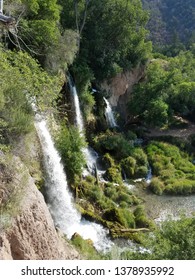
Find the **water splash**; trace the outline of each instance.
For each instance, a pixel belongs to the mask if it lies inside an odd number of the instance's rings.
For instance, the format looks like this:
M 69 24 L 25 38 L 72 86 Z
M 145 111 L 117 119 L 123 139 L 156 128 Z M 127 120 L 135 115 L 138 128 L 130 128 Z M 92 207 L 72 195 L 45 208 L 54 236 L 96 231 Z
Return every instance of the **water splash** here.
M 117 126 L 114 116 L 112 109 L 109 102 L 108 101 L 104 96 L 104 100 L 106 104 L 106 107 L 105 114 L 108 125 L 113 128 L 113 127 L 117 127 Z
M 43 150 L 45 170 L 46 174 L 45 186 L 48 204 L 49 209 L 54 221 L 56 227 L 57 227 L 70 239 L 72 235 L 76 232 L 81 235 L 85 239 L 91 239 L 93 242 L 97 250 L 105 250 L 111 247 L 112 243 L 107 237 L 108 231 L 104 229 L 101 225 L 91 222 L 85 220 L 81 218 L 81 214 L 77 211 L 74 205 L 72 196 L 68 189 L 68 186 L 65 172 L 61 163 L 61 159 L 55 147 L 48 129 L 45 120 L 40 118 L 38 115 L 36 120 L 35 125 L 40 141 Z
M 153 176 L 152 173 L 152 169 L 149 165 L 148 170 L 148 172 L 146 178 L 146 183 L 149 184 L 150 184 Z

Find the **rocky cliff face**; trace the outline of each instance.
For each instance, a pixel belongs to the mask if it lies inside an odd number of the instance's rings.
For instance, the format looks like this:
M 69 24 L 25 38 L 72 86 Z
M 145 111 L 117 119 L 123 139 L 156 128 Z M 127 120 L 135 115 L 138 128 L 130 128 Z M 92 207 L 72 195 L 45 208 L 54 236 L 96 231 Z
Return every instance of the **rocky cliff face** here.
M 78 259 L 79 255 L 75 249 L 69 244 L 55 228 L 54 224 L 45 202 L 43 196 L 34 183 L 34 179 L 30 176 L 28 168 L 23 164 L 18 156 L 11 156 L 5 157 L 2 152 L 0 155 L 0 260 L 12 259 L 17 260 L 21 259 L 24 260 L 35 259 L 39 260 L 50 259 Z
M 127 106 L 126 106 L 128 102 L 130 99 L 133 88 L 133 86 L 139 82 L 144 76 L 144 74 L 145 66 L 139 66 L 132 70 L 133 71 L 128 71 L 121 73 L 117 75 L 113 78 L 109 80 L 105 80 L 101 85 L 102 90 L 105 90 L 110 96 L 109 101 L 111 105 L 112 106 L 116 108 L 124 119 L 127 119 L 128 115 Z

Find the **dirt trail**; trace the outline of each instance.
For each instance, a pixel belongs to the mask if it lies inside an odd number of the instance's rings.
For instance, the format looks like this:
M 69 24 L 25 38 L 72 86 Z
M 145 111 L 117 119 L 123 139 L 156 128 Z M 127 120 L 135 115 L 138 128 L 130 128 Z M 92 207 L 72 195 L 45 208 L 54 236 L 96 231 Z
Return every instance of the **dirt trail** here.
M 195 134 L 195 124 L 188 122 L 188 123 L 187 127 L 183 128 L 166 129 L 153 129 L 149 130 L 149 131 L 146 135 L 149 137 L 168 136 L 171 136 L 185 139 L 186 141 L 190 135 Z

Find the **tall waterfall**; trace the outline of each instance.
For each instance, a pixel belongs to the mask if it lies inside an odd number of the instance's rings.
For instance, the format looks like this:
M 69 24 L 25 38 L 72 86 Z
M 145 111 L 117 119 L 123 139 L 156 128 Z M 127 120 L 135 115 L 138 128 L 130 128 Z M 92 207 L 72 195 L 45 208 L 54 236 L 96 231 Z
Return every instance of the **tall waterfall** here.
M 55 147 L 48 129 L 45 120 L 40 118 L 38 115 L 36 120 L 35 125 L 41 144 L 43 152 L 44 158 L 44 162 L 46 174 L 46 180 L 45 185 L 47 198 L 48 202 L 48 206 L 51 214 L 54 220 L 55 225 L 70 239 L 72 235 L 76 232 L 81 235 L 85 239 L 91 239 L 93 242 L 97 250 L 105 250 L 111 246 L 111 241 L 106 237 L 108 232 L 101 225 L 91 222 L 89 222 L 81 218 L 81 214 L 76 210 L 74 206 L 73 201 L 71 194 L 68 189 L 66 175 L 64 171 L 61 163 L 61 159 Z
M 75 118 L 76 124 L 78 128 L 81 135 L 84 136 L 84 123 L 81 111 L 80 106 L 79 100 L 76 88 L 70 81 L 70 85 L 74 100 L 75 110 Z M 91 148 L 89 147 L 87 147 L 82 150 L 86 160 L 88 169 L 92 173 L 94 170 L 95 165 L 96 167 L 96 161 L 98 156 L 96 152 Z
M 108 101 L 104 96 L 104 100 L 106 104 L 106 109 L 105 113 L 107 122 L 110 127 L 115 127 L 117 126 L 113 113 L 112 109 L 109 102 Z

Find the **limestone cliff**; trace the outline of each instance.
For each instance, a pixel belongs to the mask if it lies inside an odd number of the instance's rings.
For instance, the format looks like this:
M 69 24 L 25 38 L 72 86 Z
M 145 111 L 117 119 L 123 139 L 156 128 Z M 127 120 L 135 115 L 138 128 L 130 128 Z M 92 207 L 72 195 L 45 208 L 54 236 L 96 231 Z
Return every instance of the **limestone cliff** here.
M 109 101 L 112 107 L 114 107 L 120 112 L 121 116 L 125 119 L 127 119 L 128 115 L 127 108 L 126 106 L 130 98 L 133 88 L 133 86 L 139 82 L 144 76 L 144 74 L 145 66 L 142 65 L 137 67 L 131 71 L 128 71 L 117 74 L 116 76 L 109 80 L 105 80 L 101 85 L 102 90 L 105 90 L 110 96 Z
M 20 157 L 10 154 L 6 156 L 2 153 L 0 155 L 0 260 L 13 259 L 17 260 L 40 259 L 78 259 L 79 255 L 75 249 L 69 244 L 55 228 L 53 221 L 49 212 L 43 196 L 35 184 L 35 180 L 30 176 L 28 167 L 21 161 Z

